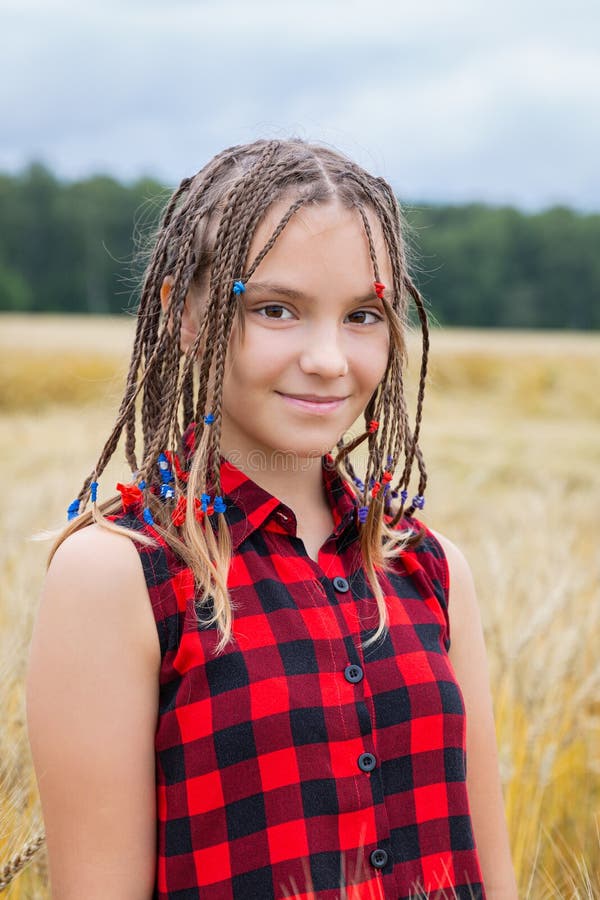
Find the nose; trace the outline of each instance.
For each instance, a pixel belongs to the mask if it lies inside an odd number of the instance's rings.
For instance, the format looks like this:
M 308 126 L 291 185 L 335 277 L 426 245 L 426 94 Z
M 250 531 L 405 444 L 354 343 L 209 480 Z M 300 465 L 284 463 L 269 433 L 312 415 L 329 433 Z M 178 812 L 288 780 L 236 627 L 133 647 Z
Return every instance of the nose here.
M 339 333 L 335 327 L 325 325 L 321 327 L 317 326 L 310 330 L 306 336 L 306 343 L 300 356 L 300 365 L 303 371 L 308 374 L 318 374 L 324 378 L 333 378 L 346 375 L 348 371 L 348 360 Z

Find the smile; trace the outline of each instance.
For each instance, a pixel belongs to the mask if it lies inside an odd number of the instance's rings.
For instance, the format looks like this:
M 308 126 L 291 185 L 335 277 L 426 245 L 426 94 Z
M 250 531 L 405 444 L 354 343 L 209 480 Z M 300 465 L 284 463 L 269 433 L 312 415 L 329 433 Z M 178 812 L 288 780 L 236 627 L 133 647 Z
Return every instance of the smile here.
M 319 415 L 324 415 L 340 408 L 347 398 L 340 398 L 333 400 L 306 400 L 280 393 L 281 392 L 275 392 L 280 396 L 288 403 L 302 410 Z

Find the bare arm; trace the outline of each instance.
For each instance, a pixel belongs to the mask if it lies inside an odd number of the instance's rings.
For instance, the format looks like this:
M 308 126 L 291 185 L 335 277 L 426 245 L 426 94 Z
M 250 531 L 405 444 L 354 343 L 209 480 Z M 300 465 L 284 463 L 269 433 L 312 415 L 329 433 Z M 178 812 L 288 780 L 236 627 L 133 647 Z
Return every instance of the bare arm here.
M 71 535 L 57 550 L 46 575 L 30 649 L 26 688 L 28 733 L 44 818 L 53 900 L 105 900 L 147 900 L 152 895 L 156 858 L 156 827 L 154 741 L 158 703 L 159 643 L 139 557 L 130 540 L 93 525 Z
M 464 697 L 467 721 L 467 786 L 474 833 L 479 855 L 488 900 L 517 900 L 517 887 L 511 858 L 498 765 L 496 737 L 487 659 L 480 614 L 471 570 L 462 552 L 448 539 L 436 533 L 445 550 L 450 570 L 450 597 L 449 606 L 451 641 L 449 656 Z

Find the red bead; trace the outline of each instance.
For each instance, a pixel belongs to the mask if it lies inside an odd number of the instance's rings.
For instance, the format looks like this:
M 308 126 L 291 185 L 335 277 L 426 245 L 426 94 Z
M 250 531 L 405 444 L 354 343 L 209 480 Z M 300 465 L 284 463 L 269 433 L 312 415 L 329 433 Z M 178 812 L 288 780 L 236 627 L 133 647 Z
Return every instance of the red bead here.
M 369 424 L 368 429 L 369 433 L 373 433 L 377 430 L 379 426 L 379 422 L 376 420 L 371 420 Z
M 178 455 L 169 450 L 166 450 L 165 453 L 171 467 L 176 469 L 175 470 L 180 481 L 188 481 L 189 477 L 189 472 L 187 472 L 182 469 L 180 460 Z
M 384 483 L 386 483 L 391 481 L 393 477 L 391 472 L 387 471 L 384 471 L 382 479 Z
M 374 285 L 375 291 L 378 297 L 378 298 L 382 299 L 383 297 L 383 293 L 386 287 L 384 284 L 376 281 L 375 280 Z
M 127 484 L 117 483 L 116 488 L 121 494 L 122 498 L 123 508 L 125 511 L 131 507 L 136 505 L 142 498 L 142 493 L 139 487 L 135 483 Z
M 375 482 L 371 491 L 372 496 L 376 496 L 380 490 L 381 486 L 380 482 Z
M 187 502 L 186 497 L 183 495 L 179 497 L 176 505 L 171 514 L 171 518 L 174 525 L 178 528 L 185 520 Z
M 204 512 L 201 507 L 201 502 L 196 496 L 194 503 L 194 512 L 196 520 L 201 523 L 204 518 Z

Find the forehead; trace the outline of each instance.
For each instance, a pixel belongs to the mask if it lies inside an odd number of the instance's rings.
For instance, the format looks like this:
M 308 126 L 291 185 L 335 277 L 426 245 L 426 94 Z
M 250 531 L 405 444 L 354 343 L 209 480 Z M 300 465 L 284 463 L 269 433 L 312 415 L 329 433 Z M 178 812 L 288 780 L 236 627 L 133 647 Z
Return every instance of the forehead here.
M 340 279 L 347 277 L 354 281 L 373 282 L 374 270 L 367 236 L 359 209 L 350 209 L 336 199 L 300 207 L 292 216 L 251 277 L 250 282 L 259 276 L 276 274 L 310 281 L 322 276 Z M 257 227 L 249 248 L 246 268 L 247 270 L 268 241 L 295 199 L 291 197 L 272 204 Z M 372 209 L 365 207 L 364 212 L 369 223 L 380 276 L 390 284 L 391 268 L 380 222 Z

